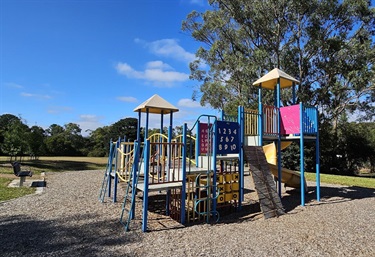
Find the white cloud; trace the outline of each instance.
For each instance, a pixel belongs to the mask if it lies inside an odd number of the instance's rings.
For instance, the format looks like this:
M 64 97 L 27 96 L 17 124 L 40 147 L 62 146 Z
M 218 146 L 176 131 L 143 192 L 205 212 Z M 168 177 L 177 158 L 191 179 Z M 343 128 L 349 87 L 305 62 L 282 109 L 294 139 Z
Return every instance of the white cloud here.
M 204 6 L 204 3 L 207 1 L 201 0 L 190 0 L 190 4 L 199 5 L 200 6 Z
M 150 42 L 147 42 L 138 38 L 134 41 L 141 44 L 148 49 L 152 53 L 158 56 L 171 58 L 176 60 L 181 61 L 188 63 L 192 62 L 196 59 L 195 54 L 187 51 L 182 47 L 179 45 L 178 40 L 174 39 L 163 39 Z
M 173 70 L 173 68 L 169 65 L 165 63 L 164 63 L 161 61 L 150 61 L 152 62 L 148 62 L 147 65 L 146 65 L 148 69 L 158 69 L 169 70 Z
M 189 79 L 189 74 L 168 70 L 172 68 L 167 64 L 166 64 L 161 61 L 153 61 L 155 62 L 150 62 L 146 64 L 146 69 L 143 71 L 138 71 L 134 69 L 126 63 L 119 62 L 115 67 L 118 72 L 119 73 L 129 78 L 141 79 L 150 82 L 156 84 L 154 85 L 171 87 L 175 82 L 181 82 L 185 81 Z
M 129 65 L 127 63 L 123 63 L 119 62 L 116 66 L 116 70 L 121 74 L 126 76 L 130 78 L 136 78 L 138 79 L 143 77 L 142 73 L 135 70 Z
M 74 109 L 73 108 L 65 106 L 52 106 L 54 107 L 50 107 L 47 111 L 48 113 L 53 114 L 59 114 L 63 113 L 70 112 Z
M 179 107 L 196 108 L 200 108 L 202 107 L 199 102 L 195 101 L 191 100 L 193 99 L 183 98 L 185 99 L 180 99 L 177 104 Z
M 102 120 L 102 117 L 94 115 L 88 114 L 83 114 L 79 116 L 79 120 L 76 122 L 75 123 L 79 125 L 82 131 L 81 134 L 84 136 L 88 136 L 90 132 L 100 127 L 102 127 L 105 125 L 99 120 Z
M 41 99 L 50 99 L 53 98 L 49 95 L 35 94 L 23 92 L 22 91 L 21 96 L 26 97 Z
M 12 88 L 22 89 L 25 87 L 21 85 L 18 85 L 20 84 L 9 82 L 11 83 L 5 83 L 5 86 Z
M 186 81 L 189 77 L 189 75 L 184 73 L 172 71 L 165 71 L 161 69 L 147 69 L 144 71 L 145 79 L 152 81 L 161 82 L 181 82 Z
M 135 103 L 139 101 L 135 98 L 130 96 L 120 96 L 122 97 L 117 97 L 116 99 L 123 102 Z

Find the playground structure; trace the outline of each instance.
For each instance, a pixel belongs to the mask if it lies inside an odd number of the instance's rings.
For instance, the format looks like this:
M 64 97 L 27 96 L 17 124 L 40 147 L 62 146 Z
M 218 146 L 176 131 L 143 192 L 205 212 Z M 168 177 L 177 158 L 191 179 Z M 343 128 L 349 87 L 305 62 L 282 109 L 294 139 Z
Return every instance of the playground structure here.
M 258 87 L 259 97 L 259 110 L 249 110 L 239 106 L 237 118 L 222 114 L 221 120 L 211 115 L 201 115 L 189 130 L 184 123 L 182 135 L 172 138 L 173 114 L 179 110 L 156 94 L 133 110 L 138 113 L 137 141 L 130 142 L 120 138 L 115 142 L 110 142 L 110 153 L 99 196 L 101 202 L 107 195 L 117 202 L 117 188 L 119 181 L 126 182 L 126 187 L 120 219 L 127 231 L 131 221 L 135 216 L 135 200 L 137 193 L 142 192 L 143 199 L 142 212 L 142 231 L 147 231 L 147 217 L 149 193 L 155 191 L 166 191 L 166 214 L 183 224 L 203 220 L 207 222 L 219 220 L 221 207 L 231 206 L 233 210 L 241 209 L 244 198 L 244 183 L 245 161 L 252 176 L 259 199 L 260 205 L 265 218 L 282 215 L 284 211 L 281 202 L 282 184 L 301 189 L 301 205 L 305 205 L 305 190 L 307 190 L 304 174 L 304 141 L 314 141 L 316 145 L 316 186 L 317 200 L 320 201 L 318 112 L 315 107 L 306 107 L 302 103 L 281 107 L 281 89 L 292 87 L 294 104 L 296 101 L 294 84 L 299 82 L 279 69 L 275 69 L 252 84 Z M 300 141 L 300 172 L 292 171 L 281 167 L 281 150 L 287 147 L 293 141 Z M 159 114 L 161 118 L 160 133 L 148 135 L 149 114 Z M 262 104 L 262 89 L 275 90 L 275 106 L 266 106 Z M 169 115 L 168 135 L 163 135 L 164 115 Z M 141 113 L 146 113 L 144 133 L 144 140 L 141 139 Z M 277 179 L 277 189 L 273 179 Z M 195 131 L 196 137 L 191 136 Z M 263 145 L 266 141 L 271 144 Z

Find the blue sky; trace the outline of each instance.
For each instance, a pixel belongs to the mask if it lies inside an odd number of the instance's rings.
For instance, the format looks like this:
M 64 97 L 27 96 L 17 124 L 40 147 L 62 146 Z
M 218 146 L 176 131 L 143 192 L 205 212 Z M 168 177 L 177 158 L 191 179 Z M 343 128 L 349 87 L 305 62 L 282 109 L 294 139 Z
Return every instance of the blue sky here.
M 9 113 L 23 118 L 29 126 L 36 125 L 46 128 L 52 124 L 64 125 L 70 122 L 79 124 L 83 132 L 87 130 L 110 125 L 123 118 L 137 116 L 133 109 L 154 94 L 158 94 L 181 110 L 175 114 L 174 125 L 181 125 L 186 122 L 191 124 L 200 114 L 217 112 L 208 107 L 200 107 L 199 103 L 190 100 L 194 88 L 198 82 L 189 80 L 189 64 L 194 58 L 194 54 L 200 45 L 188 35 L 181 31 L 181 23 L 192 10 L 203 11 L 209 8 L 205 0 L 142 0 L 138 1 L 124 0 L 0 0 L 0 114 Z M 159 127 L 160 116 L 151 115 L 151 127 Z

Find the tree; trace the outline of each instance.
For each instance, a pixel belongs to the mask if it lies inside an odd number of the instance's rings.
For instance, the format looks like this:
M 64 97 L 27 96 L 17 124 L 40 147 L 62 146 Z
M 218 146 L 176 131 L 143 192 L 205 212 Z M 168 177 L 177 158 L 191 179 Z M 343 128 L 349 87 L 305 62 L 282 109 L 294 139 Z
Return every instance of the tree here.
M 126 137 L 126 140 L 132 141 L 136 140 L 137 136 L 137 130 L 138 120 L 135 118 L 126 118 L 118 121 L 110 126 L 109 131 L 109 135 L 112 140 L 117 141 L 117 140 L 120 136 L 121 138 Z
M 82 155 L 82 151 L 84 148 L 84 140 L 81 134 L 81 130 L 78 124 L 73 123 L 69 123 L 64 125 L 64 127 L 56 124 L 53 124 L 46 130 L 49 135 L 45 141 L 49 154 L 57 156 L 71 156 Z
M 188 33 L 196 40 L 204 44 L 196 52 L 197 60 L 190 64 L 191 78 L 201 83 L 193 95 L 193 99 L 199 99 L 202 105 L 208 104 L 229 114 L 234 114 L 238 105 L 253 107 L 257 105 L 257 89 L 251 85 L 257 79 L 275 67 L 280 68 L 300 81 L 297 94 L 298 100 L 306 104 L 316 106 L 320 112 L 321 128 L 327 129 L 321 132 L 322 144 L 322 160 L 321 165 L 328 170 L 338 162 L 334 159 L 340 150 L 337 145 L 339 138 L 338 129 L 341 115 L 348 113 L 356 113 L 358 119 L 362 116 L 369 120 L 374 117 L 375 109 L 375 65 L 375 10 L 368 1 L 362 0 L 327 1 L 309 0 L 274 1 L 268 0 L 209 0 L 212 9 L 202 13 L 192 11 L 182 25 L 182 30 Z M 290 98 L 290 90 L 283 89 L 281 99 L 285 106 Z M 272 92 L 267 92 L 263 103 L 268 104 L 273 103 Z
M 84 139 L 82 135 L 81 134 L 81 129 L 78 124 L 73 123 L 69 123 L 64 125 L 64 132 L 65 136 L 66 144 L 70 144 L 72 149 L 74 149 L 74 150 L 71 154 L 77 155 L 81 155 L 84 147 Z
M 24 155 L 27 151 L 27 137 L 29 130 L 28 126 L 23 123 L 20 118 L 16 118 L 18 119 L 11 119 L 9 124 L 7 126 L 7 130 L 3 133 L 4 139 L 3 144 L 1 144 L 1 149 L 3 153 L 7 154 L 12 157 L 20 156 Z
M 32 155 L 36 158 L 41 155 L 45 154 L 46 150 L 46 147 L 44 141 L 46 137 L 44 129 L 38 126 L 32 126 L 30 129 L 29 135 L 27 139 L 29 151 Z
M 375 56 L 374 46 L 375 24 L 375 13 L 369 2 L 364 0 L 358 1 L 349 0 L 343 1 L 330 0 L 326 1 L 308 0 L 281 1 L 261 0 L 244 1 L 238 0 L 210 0 L 212 8 L 204 13 L 191 12 L 183 23 L 182 29 L 204 45 L 195 52 L 198 60 L 190 64 L 191 78 L 201 82 L 199 89 L 194 93 L 193 98 L 201 97 L 201 104 L 208 103 L 215 108 L 224 110 L 228 113 L 234 112 L 236 105 L 252 106 L 257 103 L 256 88 L 251 86 L 255 80 L 275 67 L 280 68 L 300 80 L 298 95 L 299 100 L 319 107 L 324 112 L 322 117 L 336 124 L 341 113 L 348 111 L 362 111 L 368 115 L 373 115 L 374 85 L 375 70 L 373 64 Z M 208 71 L 201 65 L 202 61 L 209 66 Z M 284 90 L 285 95 L 283 100 L 287 102 L 288 92 Z
M 57 124 L 52 124 L 46 131 L 46 133 L 50 136 L 54 136 L 64 132 L 64 128 L 61 126 Z
M 4 142 L 5 133 L 10 129 L 10 125 L 12 124 L 12 121 L 17 120 L 15 121 L 20 121 L 20 117 L 19 119 L 17 116 L 10 114 L 2 114 L 4 115 L 0 115 L 0 144 L 1 146 Z M 2 147 L 0 147 L 0 155 L 2 150 L 1 149 Z
M 375 148 L 372 144 L 372 140 L 371 129 L 375 124 L 350 122 L 340 125 L 340 132 L 341 140 L 339 141 L 339 145 L 341 149 L 342 156 L 341 159 L 345 164 L 344 168 L 344 172 L 348 174 L 352 174 L 358 171 L 362 168 L 364 168 L 366 164 L 371 163 L 375 155 Z
M 106 156 L 109 152 L 109 126 L 104 126 L 106 127 L 98 128 L 90 133 L 88 146 L 89 150 L 88 152 L 88 156 L 96 156 L 101 157 Z

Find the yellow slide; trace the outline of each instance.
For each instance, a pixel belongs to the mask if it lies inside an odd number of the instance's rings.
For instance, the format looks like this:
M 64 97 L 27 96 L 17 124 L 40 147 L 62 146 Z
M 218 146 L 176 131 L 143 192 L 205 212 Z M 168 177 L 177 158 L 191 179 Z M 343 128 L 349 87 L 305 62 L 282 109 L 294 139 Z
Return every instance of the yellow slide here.
M 277 158 L 277 154 L 275 142 L 267 145 L 263 146 L 263 149 L 267 159 L 267 161 L 269 164 L 270 169 L 272 173 L 276 178 L 278 177 Z M 281 168 L 282 176 L 281 182 L 286 184 L 285 185 L 287 186 L 299 189 L 300 187 L 300 173 L 297 171 L 290 170 L 285 168 Z M 292 143 L 289 141 L 285 142 L 281 142 L 281 149 L 282 150 L 289 146 Z M 307 188 L 306 181 L 304 182 L 305 186 L 305 191 Z

